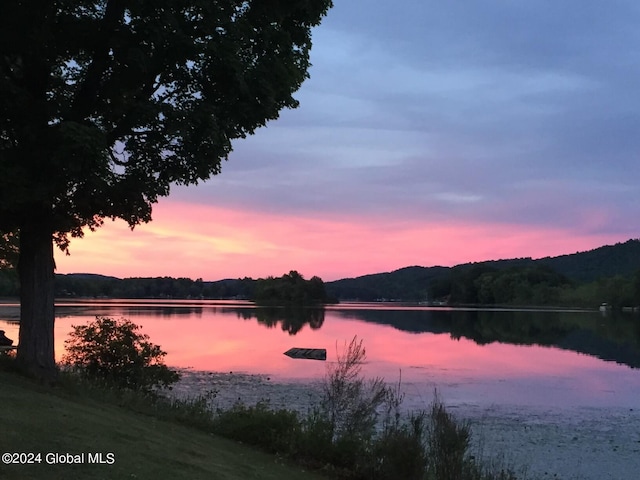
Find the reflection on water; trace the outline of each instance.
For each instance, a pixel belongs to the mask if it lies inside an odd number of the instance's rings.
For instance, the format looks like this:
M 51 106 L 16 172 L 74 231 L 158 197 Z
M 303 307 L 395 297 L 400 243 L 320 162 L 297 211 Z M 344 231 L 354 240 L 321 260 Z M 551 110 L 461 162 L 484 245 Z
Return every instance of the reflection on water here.
M 629 314 L 620 314 L 603 317 L 599 312 L 532 310 L 427 309 L 387 310 L 363 309 L 338 312 L 342 317 L 389 325 L 404 331 L 418 333 L 449 333 L 453 339 L 467 338 L 481 345 L 497 342 L 519 345 L 532 345 L 551 346 L 591 355 L 606 360 L 610 360 L 636 368 L 640 368 L 640 316 Z
M 284 307 L 286 308 L 270 307 L 258 307 L 252 311 L 244 310 L 243 315 L 251 314 L 250 318 L 255 317 L 259 323 L 271 328 L 280 325 L 281 329 L 287 332 L 291 335 L 297 334 L 307 323 L 312 330 L 317 330 L 321 328 L 324 322 L 325 315 L 324 308 Z
M 60 304 L 56 311 L 56 353 L 61 358 L 65 340 L 73 325 L 83 324 L 98 315 L 127 318 L 143 326 L 143 332 L 168 352 L 167 363 L 173 366 L 203 370 L 263 373 L 274 377 L 300 379 L 321 378 L 325 372 L 325 362 L 297 360 L 284 356 L 283 352 L 293 347 L 327 348 L 328 361 L 334 361 L 338 350 L 355 335 L 364 340 L 369 360 L 364 367 L 365 374 L 382 376 L 393 382 L 401 375 L 404 388 L 427 397 L 436 386 L 449 402 L 504 403 L 547 405 L 606 405 L 640 407 L 640 319 L 636 316 L 603 317 L 597 312 L 575 312 L 437 309 L 414 306 L 350 304 L 319 308 L 258 308 L 247 302 L 95 301 Z M 16 305 L 0 305 L 0 326 L 10 338 L 18 339 Z

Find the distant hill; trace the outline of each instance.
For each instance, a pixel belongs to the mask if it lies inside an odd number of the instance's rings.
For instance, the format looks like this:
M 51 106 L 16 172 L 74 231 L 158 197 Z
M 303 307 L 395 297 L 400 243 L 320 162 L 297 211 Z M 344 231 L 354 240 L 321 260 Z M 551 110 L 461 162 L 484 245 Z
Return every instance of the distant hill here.
M 98 281 L 98 282 L 103 281 L 107 282 L 105 281 L 121 280 L 120 278 L 112 276 L 107 276 L 99 274 L 89 273 L 74 273 L 70 274 L 56 274 L 56 277 L 65 277 L 77 279 L 81 280 Z
M 596 248 L 596 249 L 553 257 L 546 257 L 534 260 L 530 257 L 487 261 L 456 265 L 453 269 L 463 269 L 480 265 L 500 269 L 515 267 L 524 267 L 538 265 L 544 265 L 578 283 L 590 282 L 605 277 L 611 277 L 617 275 L 629 275 L 640 269 L 640 239 L 631 239 L 625 242 Z
M 558 272 L 577 282 L 590 282 L 603 277 L 611 277 L 617 275 L 630 275 L 640 269 L 640 239 L 631 239 L 626 242 L 608 246 L 604 246 L 588 251 L 554 257 L 546 257 L 534 261 L 546 265 Z
M 495 271 L 505 271 L 511 269 L 533 269 L 539 271 L 549 269 L 576 284 L 581 284 L 618 275 L 629 276 L 640 270 L 640 240 L 632 239 L 622 243 L 600 247 L 593 250 L 571 254 L 537 259 L 527 258 L 504 259 L 462 264 L 452 267 L 425 267 L 415 266 L 403 268 L 395 271 L 339 280 L 325 283 L 328 294 L 340 299 L 356 299 L 366 301 L 373 301 L 382 299 L 416 301 L 427 300 L 434 289 L 439 286 L 446 290 L 447 284 L 453 278 L 463 277 L 473 271 L 477 272 L 473 279 L 483 273 Z
M 447 267 L 432 267 L 410 266 L 392 272 L 367 275 L 355 278 L 349 278 L 325 283 L 325 287 L 329 296 L 345 300 L 349 299 L 369 301 L 382 300 L 415 300 L 427 298 L 429 286 L 435 281 L 449 274 L 451 269 Z

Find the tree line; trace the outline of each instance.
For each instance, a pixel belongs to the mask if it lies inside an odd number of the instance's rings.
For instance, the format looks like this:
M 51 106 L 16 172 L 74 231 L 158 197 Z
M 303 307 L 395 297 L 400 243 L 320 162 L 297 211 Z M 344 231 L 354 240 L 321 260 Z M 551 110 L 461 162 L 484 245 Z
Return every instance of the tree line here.
M 90 274 L 60 274 L 55 276 L 55 293 L 57 298 L 132 298 L 175 299 L 242 299 L 255 301 L 258 305 L 309 305 L 335 302 L 327 293 L 322 279 L 316 275 L 307 281 L 298 271 L 293 270 L 280 277 L 229 279 L 211 282 L 197 279 L 165 277 L 145 278 L 121 278 Z M 0 297 L 16 297 L 19 293 L 19 284 L 16 272 L 11 269 L 0 269 Z
M 509 305 L 561 306 L 592 307 L 605 302 L 615 308 L 640 305 L 640 269 L 629 275 L 618 275 L 600 278 L 594 281 L 583 283 L 576 282 L 544 265 L 525 267 L 513 267 L 503 270 L 480 265 L 471 268 L 453 271 L 450 276 L 440 279 L 432 284 L 430 290 L 430 298 L 445 301 L 450 304 Z
M 640 268 L 630 275 L 617 275 L 583 283 L 577 282 L 544 266 L 512 267 L 502 270 L 485 265 L 451 269 L 447 275 L 436 276 L 423 283 L 415 281 L 403 292 L 403 278 L 394 280 L 389 274 L 379 287 L 335 287 L 342 281 L 325 283 L 317 276 L 307 281 L 295 270 L 281 277 L 228 279 L 217 281 L 205 281 L 197 279 L 165 277 L 147 278 L 121 278 L 84 274 L 55 275 L 55 293 L 57 298 L 132 298 L 179 299 L 236 299 L 253 300 L 263 305 L 314 304 L 331 303 L 340 300 L 354 300 L 371 301 L 392 300 L 445 303 L 452 305 L 496 305 L 594 307 L 605 302 L 615 308 L 640 305 Z M 18 297 L 19 283 L 15 270 L 0 268 L 0 297 Z M 408 277 L 416 278 L 415 272 Z
M 146 278 L 140 277 L 127 278 L 123 279 L 98 275 L 80 274 L 71 274 L 69 275 L 56 275 L 55 282 L 55 290 L 57 298 L 72 297 L 79 297 L 98 298 L 102 297 L 115 298 L 198 299 L 224 299 L 229 298 L 248 299 L 252 297 L 256 280 L 250 278 L 221 280 L 216 282 L 206 282 L 199 278 L 195 280 L 188 278 L 175 278 L 167 276 Z

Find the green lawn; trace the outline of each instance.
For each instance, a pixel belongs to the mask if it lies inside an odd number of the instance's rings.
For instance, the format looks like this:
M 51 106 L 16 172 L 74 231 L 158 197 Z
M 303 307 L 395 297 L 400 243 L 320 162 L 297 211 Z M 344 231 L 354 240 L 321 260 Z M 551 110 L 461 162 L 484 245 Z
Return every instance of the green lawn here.
M 154 479 L 224 479 L 235 480 L 262 479 L 287 480 L 324 478 L 288 464 L 275 457 L 227 440 L 178 424 L 135 413 L 118 406 L 40 386 L 14 374 L 0 371 L 0 454 L 7 452 L 40 453 L 41 463 L 22 465 L 6 465 L 0 462 L 0 478 L 7 479 Z M 83 464 L 48 464 L 46 460 L 55 460 L 49 454 L 84 454 Z M 113 453 L 114 464 L 89 464 L 89 454 L 102 453 L 104 461 L 110 460 L 106 453 Z

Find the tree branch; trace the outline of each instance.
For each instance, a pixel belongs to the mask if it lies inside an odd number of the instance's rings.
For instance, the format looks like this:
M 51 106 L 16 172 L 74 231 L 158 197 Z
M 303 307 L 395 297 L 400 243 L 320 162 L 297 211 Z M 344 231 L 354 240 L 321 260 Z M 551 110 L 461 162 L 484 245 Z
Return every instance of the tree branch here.
M 97 34 L 97 40 L 94 46 L 92 54 L 92 59 L 87 71 L 86 75 L 75 97 L 69 119 L 80 122 L 92 112 L 99 97 L 99 93 L 101 81 L 109 64 L 110 42 L 117 31 L 125 12 L 125 2 L 122 0 L 109 0 L 105 9 L 105 13 Z

